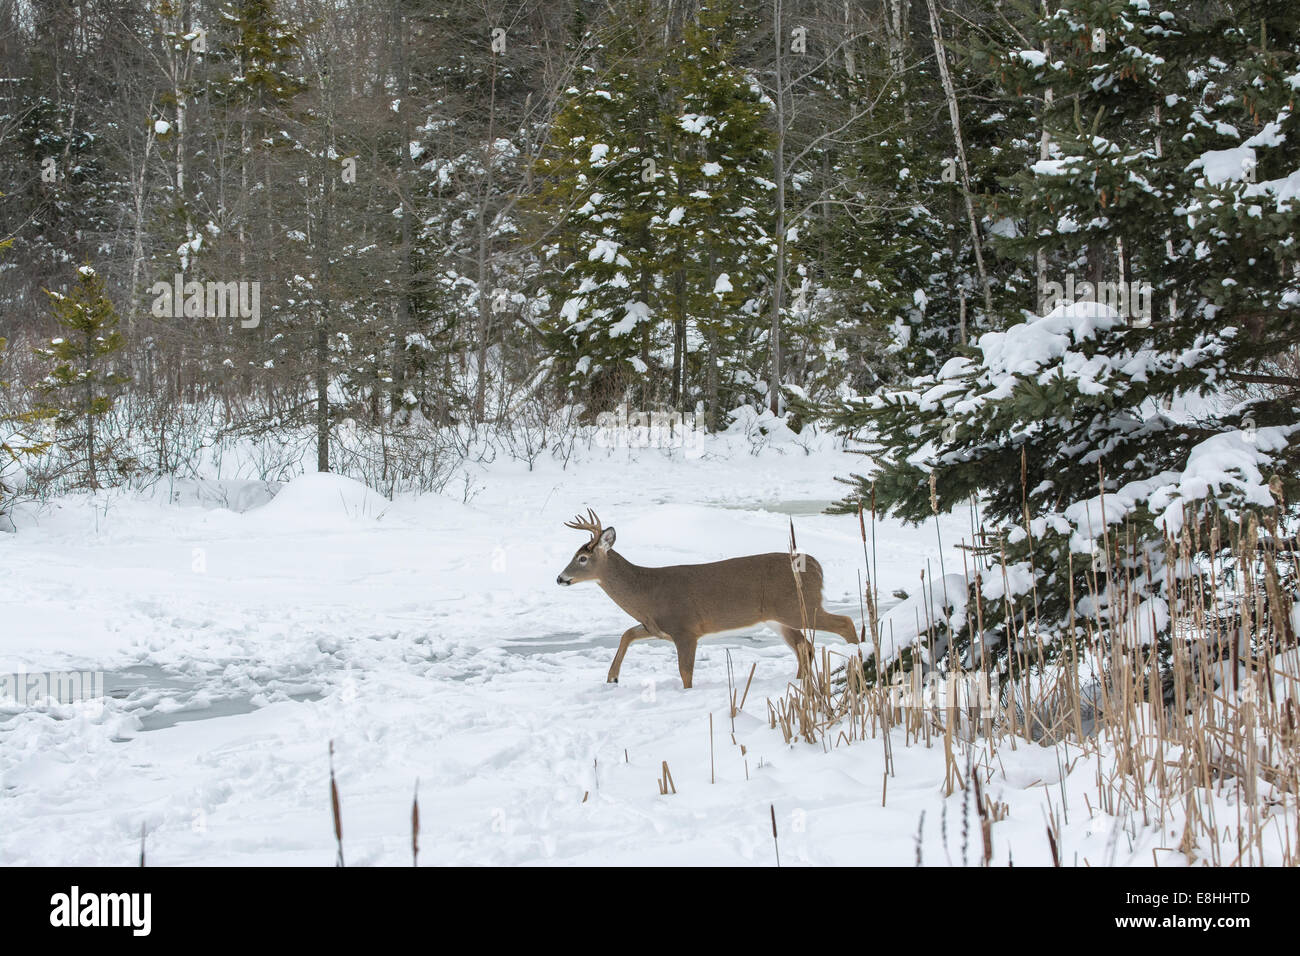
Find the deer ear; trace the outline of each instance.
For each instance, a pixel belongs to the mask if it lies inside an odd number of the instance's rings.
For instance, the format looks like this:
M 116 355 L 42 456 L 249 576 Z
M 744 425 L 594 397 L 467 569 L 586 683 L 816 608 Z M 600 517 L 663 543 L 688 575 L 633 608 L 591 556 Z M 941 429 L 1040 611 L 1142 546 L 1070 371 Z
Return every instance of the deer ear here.
M 608 551 L 614 544 L 616 537 L 616 533 L 613 527 L 604 529 L 599 540 L 599 546 L 602 551 Z

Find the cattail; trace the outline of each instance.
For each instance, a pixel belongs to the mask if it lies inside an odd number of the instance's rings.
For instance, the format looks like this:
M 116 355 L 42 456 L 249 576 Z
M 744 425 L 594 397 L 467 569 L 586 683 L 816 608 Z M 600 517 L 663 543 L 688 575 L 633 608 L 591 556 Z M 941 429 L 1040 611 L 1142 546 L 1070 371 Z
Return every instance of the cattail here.
M 417 777 L 413 801 L 411 821 L 412 831 L 412 842 L 413 866 L 418 866 L 419 838 L 419 816 L 418 793 L 418 779 Z
M 780 867 L 779 850 L 779 844 L 778 840 L 776 819 L 775 815 L 774 804 L 770 804 L 770 808 L 772 831 L 776 860 L 776 864 L 778 868 Z
M 334 747 L 332 739 L 329 743 L 330 784 L 330 794 L 335 836 L 338 848 L 336 866 L 341 867 L 345 866 L 342 841 L 341 810 L 339 796 L 335 778 L 333 763 Z
M 665 759 L 662 763 L 662 771 L 660 780 L 658 782 L 661 795 L 676 794 L 675 783 L 671 775 L 667 761 Z
M 714 756 L 713 713 L 709 713 L 709 733 L 710 755 L 711 784 L 716 783 Z

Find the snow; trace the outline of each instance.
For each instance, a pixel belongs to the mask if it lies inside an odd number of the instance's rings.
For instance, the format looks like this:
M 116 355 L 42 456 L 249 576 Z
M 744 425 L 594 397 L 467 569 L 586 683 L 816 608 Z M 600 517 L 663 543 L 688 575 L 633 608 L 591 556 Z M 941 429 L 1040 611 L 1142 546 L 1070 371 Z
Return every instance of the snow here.
M 891 661 L 905 648 L 919 641 L 924 645 L 928 636 L 937 633 L 941 625 L 961 626 L 964 621 L 968 584 L 964 574 L 948 573 L 914 588 L 914 592 L 880 617 L 880 652 L 882 660 Z M 935 650 L 945 641 L 935 640 Z M 874 647 L 866 653 L 874 654 Z
M 711 125 L 714 121 L 714 116 L 689 113 L 679 117 L 679 125 L 686 132 L 706 138 L 710 137 L 712 133 Z
M 1020 234 L 1018 225 L 1015 220 L 1009 217 L 1004 217 L 997 220 L 989 228 L 990 234 L 1005 238 L 1018 238 Z
M 286 484 L 273 499 L 257 510 L 250 520 L 281 528 L 305 528 L 346 527 L 355 523 L 377 520 L 392 503 L 355 479 L 328 473 L 309 473 L 300 476 Z
M 1037 175 L 1069 175 L 1077 172 L 1076 158 L 1072 157 L 1065 159 L 1045 159 L 1036 161 L 1030 165 L 1030 169 Z
M 604 680 L 626 617 L 595 585 L 558 589 L 554 578 L 583 539 L 561 523 L 589 505 L 617 532 L 619 553 L 640 564 L 669 565 L 786 548 L 790 532 L 825 568 L 825 606 L 859 621 L 864 547 L 857 518 L 820 513 L 844 489 L 833 478 L 863 466 L 833 438 L 808 428 L 798 436 L 770 413 L 743 408 L 693 455 L 682 448 L 599 448 L 579 440 L 567 462 L 544 455 L 531 468 L 506 456 L 470 465 L 445 494 L 383 496 L 347 477 L 309 472 L 283 484 L 215 477 L 134 491 L 83 493 L 17 509 L 18 533 L 0 536 L 0 674 L 102 669 L 111 682 L 136 673 L 146 685 L 127 696 L 29 708 L 0 699 L 0 864 L 122 865 L 137 859 L 142 824 L 150 862 L 160 865 L 329 865 L 335 853 L 327 792 L 332 741 L 348 865 L 408 865 L 411 795 L 419 780 L 422 864 L 772 864 L 769 806 L 776 808 L 783 865 L 912 865 L 919 848 L 927 864 L 960 863 L 963 793 L 943 797 L 944 750 L 892 737 L 887 791 L 883 740 L 823 747 L 789 743 L 767 724 L 766 700 L 781 695 L 795 672 L 793 655 L 764 627 L 702 641 L 691 691 L 681 688 L 672 647 L 656 640 L 633 645 L 616 686 Z M 1101 768 L 1097 758 L 1026 745 L 1000 748 L 984 789 L 1009 815 L 993 827 L 994 865 L 1049 863 L 1042 816 L 1066 798 L 1072 811 L 1058 838 L 1066 862 L 1147 864 L 1168 835 L 1138 827 L 1131 843 L 1113 838 L 1123 821 L 1084 808 Z M 943 516 L 937 530 L 878 519 L 867 526 L 889 652 L 965 612 L 960 543 L 967 517 Z M 733 732 L 728 714 L 727 655 L 741 674 L 757 669 Z M 666 760 L 679 792 L 660 796 L 656 781 Z M 817 643 L 838 657 L 850 649 L 838 637 L 818 634 Z
M 0 772 L 6 824 L 0 834 L 0 862 L 103 865 L 132 862 L 145 824 L 150 862 L 166 864 L 328 864 L 334 855 L 327 794 L 329 741 L 333 741 L 349 865 L 406 863 L 411 790 L 420 779 L 422 863 L 769 863 L 768 803 L 775 803 L 782 826 L 782 863 L 911 862 L 918 814 L 938 820 L 942 762 L 897 746 L 900 779 L 881 808 L 881 750 L 866 745 L 823 754 L 820 747 L 788 746 L 765 722 L 765 698 L 780 693 L 795 671 L 790 650 L 767 628 L 702 642 L 693 690 L 682 690 L 670 645 L 645 641 L 629 651 L 618 686 L 604 677 L 626 617 L 595 585 L 560 590 L 553 580 L 582 539 L 561 523 L 588 504 L 618 530 L 619 551 L 652 566 L 785 549 L 792 519 L 801 547 L 825 566 L 828 606 L 858 618 L 856 591 L 862 551 L 857 519 L 815 513 L 841 491 L 833 476 L 859 464 L 827 437 L 795 436 L 769 415 L 750 411 L 689 462 L 678 449 L 579 450 L 567 468 L 545 457 L 531 473 L 518 461 L 472 467 L 477 494 L 402 496 L 391 502 L 347 477 L 312 473 L 287 482 L 270 503 L 235 513 L 188 486 L 178 496 L 100 491 L 18 511 L 19 533 L 0 537 L 0 564 L 8 586 L 0 594 L 0 673 L 156 667 L 203 690 L 188 700 L 163 688 L 148 705 L 116 699 L 43 711 L 0 704 Z M 886 523 L 877 543 L 882 593 L 913 585 L 920 562 L 938 559 L 933 532 Z M 731 744 L 726 707 L 726 652 L 741 669 L 758 668 L 735 734 L 748 753 Z M 1039 829 L 1039 791 L 1020 791 L 1028 828 Z M 667 759 L 680 792 L 661 798 L 654 782 Z M 714 714 L 717 784 L 709 784 L 708 714 Z M 151 712 L 181 722 L 143 730 Z M 249 700 L 245 712 L 224 713 L 231 695 Z M 843 641 L 819 634 L 818 642 L 842 653 Z M 943 540 L 958 541 L 961 521 L 952 520 Z
M 981 336 L 978 343 L 991 378 L 1004 390 L 1013 386 L 1017 375 L 1033 375 L 1041 369 L 1052 366 L 1070 352 L 1071 347 L 1096 336 L 1098 332 L 1110 329 L 1123 323 L 1115 310 L 1104 304 L 1091 302 L 1060 303 L 1044 317 L 1012 326 L 1004 332 L 989 332 Z M 1102 357 L 1087 359 L 1080 355 L 1066 364 L 1066 372 L 1074 377 L 1091 379 L 1100 374 Z
M 1183 526 L 1186 504 L 1200 502 L 1210 497 L 1217 499 L 1231 518 L 1235 517 L 1240 506 L 1247 504 L 1270 508 L 1276 504 L 1262 469 L 1274 461 L 1268 452 L 1285 449 L 1295 434 L 1300 433 L 1300 424 L 1286 426 L 1270 426 L 1247 431 L 1233 430 L 1214 435 L 1193 447 L 1183 470 L 1173 481 L 1159 487 L 1150 497 L 1150 506 L 1170 533 L 1177 533 Z
M 648 321 L 651 317 L 650 307 L 645 302 L 635 301 L 624 304 L 624 317 L 610 327 L 609 332 L 610 337 L 617 337 L 631 333 L 642 323 Z
M 595 244 L 588 254 L 588 261 L 599 260 L 606 263 L 615 263 L 621 244 L 612 240 L 602 238 L 596 240 Z
M 1247 171 L 1256 168 L 1256 151 L 1250 146 L 1243 145 L 1221 150 L 1209 150 L 1188 165 L 1188 171 L 1202 170 L 1209 185 L 1219 186 L 1227 182 L 1240 180 L 1246 177 Z
M 1204 183 L 1210 186 L 1222 186 L 1243 181 L 1247 183 L 1241 191 L 1242 198 L 1271 198 L 1278 212 L 1284 212 L 1292 201 L 1300 196 L 1300 168 L 1275 180 L 1253 182 L 1258 162 L 1256 148 L 1276 148 L 1285 144 L 1285 136 L 1278 121 L 1270 121 L 1239 146 L 1221 150 L 1209 150 L 1188 164 L 1187 171 L 1201 171 L 1204 175 Z M 1262 206 L 1252 204 L 1247 210 L 1249 215 L 1256 217 L 1262 216 Z M 1189 211 L 1195 215 L 1201 208 L 1200 202 L 1191 204 Z
M 1201 337 L 1170 355 L 1148 347 L 1092 349 L 1093 342 L 1123 333 L 1124 319 L 1108 304 L 1083 301 L 1059 304 L 1048 313 L 978 338 L 979 361 L 958 357 L 946 362 L 937 376 L 920 377 L 901 397 L 922 412 L 938 413 L 976 426 L 999 408 L 998 403 L 1020 392 L 1026 382 L 1048 387 L 1066 381 L 1082 396 L 1121 394 L 1132 388 L 1140 389 L 1153 371 L 1194 367 L 1222 353 L 1223 343 L 1237 332 L 1225 325 L 1215 337 Z M 1211 501 L 1233 521 L 1249 507 L 1271 509 L 1276 502 L 1268 483 L 1300 428 L 1300 421 L 1257 427 L 1251 416 L 1243 414 L 1239 428 L 1229 426 L 1192 444 L 1181 467 L 1143 474 L 1140 470 L 1115 490 L 1039 511 L 1034 520 L 1039 537 L 1048 529 L 1069 536 L 1072 552 L 1091 554 L 1111 526 L 1116 528 L 1146 509 L 1169 534 L 1180 532 L 1188 512 L 1203 513 Z M 1114 424 L 1115 432 L 1134 442 L 1213 414 L 1206 397 L 1190 391 L 1177 397 L 1169 408 L 1153 408 Z M 913 450 L 907 460 L 926 471 L 951 454 L 944 442 L 926 441 Z M 994 601 L 1005 592 L 1024 594 L 1031 580 L 1027 568 L 1022 581 L 1014 568 L 1007 581 L 984 581 L 983 596 Z M 1079 461 L 1093 465 L 1106 449 L 1080 448 Z M 1149 607 L 1137 630 L 1145 631 L 1151 618 L 1163 620 L 1165 615 Z M 875 396 L 867 400 L 877 406 L 885 399 Z M 1023 531 L 1015 529 L 1012 538 L 1019 541 Z
M 0 504 L 3 504 L 4 491 L 20 492 L 27 486 L 27 473 L 22 463 L 22 453 L 33 446 L 34 442 L 27 435 L 9 428 L 0 428 Z M 0 525 L 0 531 L 9 529 Z

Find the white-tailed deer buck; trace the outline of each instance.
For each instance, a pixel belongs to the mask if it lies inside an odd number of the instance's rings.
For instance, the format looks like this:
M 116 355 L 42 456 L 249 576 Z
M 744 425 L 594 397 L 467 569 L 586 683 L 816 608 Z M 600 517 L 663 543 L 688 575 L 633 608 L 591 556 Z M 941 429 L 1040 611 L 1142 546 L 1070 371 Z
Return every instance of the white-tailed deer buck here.
M 807 672 L 813 647 L 803 634 L 803 628 L 837 633 L 853 644 L 860 640 L 852 619 L 826 611 L 822 606 L 822 568 L 812 556 L 776 552 L 742 557 L 707 563 L 661 567 L 644 567 L 632 564 L 612 549 L 616 537 L 614 528 L 603 528 L 595 513 L 589 509 L 587 518 L 579 516 L 565 526 L 591 533 L 591 539 L 579 548 L 557 580 L 563 586 L 593 580 L 625 611 L 640 623 L 624 632 L 609 672 L 607 682 L 617 682 L 624 655 L 635 640 L 658 638 L 674 642 L 683 686 L 690 689 L 697 644 L 702 636 L 754 626 L 762 621 L 774 625 L 798 658 L 800 678 Z

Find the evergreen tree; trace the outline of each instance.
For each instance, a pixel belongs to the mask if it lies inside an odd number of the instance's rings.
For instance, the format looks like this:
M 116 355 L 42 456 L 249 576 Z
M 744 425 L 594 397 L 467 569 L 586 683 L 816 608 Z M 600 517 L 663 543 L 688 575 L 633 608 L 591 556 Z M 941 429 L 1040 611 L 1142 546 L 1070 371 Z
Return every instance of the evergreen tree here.
M 220 231 L 228 243 L 234 242 L 240 271 L 265 265 L 268 259 L 258 252 L 281 242 L 303 219 L 287 201 L 286 181 L 296 182 L 300 173 L 296 163 L 291 176 L 280 176 L 277 164 L 302 148 L 290 129 L 298 118 L 294 102 L 308 87 L 300 72 L 300 39 L 293 27 L 280 14 L 276 0 L 231 0 L 219 9 L 219 23 L 211 40 L 214 75 L 201 88 L 223 123 L 234 125 L 239 185 Z M 189 249 L 180 253 L 183 272 L 202 244 L 201 233 L 190 223 Z M 208 226 L 207 242 L 220 233 Z
M 965 666 L 985 656 L 1006 675 L 1058 653 L 1061 642 L 1034 643 L 1044 634 L 1062 639 L 1093 611 L 1123 620 L 1168 646 L 1167 536 L 1190 531 L 1195 541 L 1209 541 L 1208 526 L 1295 499 L 1300 427 L 1294 410 L 1300 382 L 1265 371 L 1268 362 L 1300 345 L 1300 281 L 1288 258 L 1297 209 L 1292 182 L 1300 167 L 1289 77 L 1300 47 L 1279 6 L 1234 4 L 1229 17 L 1201 25 L 1145 5 L 1076 0 L 1036 24 L 1033 48 L 1007 51 L 1003 64 L 1011 89 L 1054 90 L 1045 119 L 1053 154 L 1007 184 L 1008 196 L 1019 199 L 1027 255 L 1042 247 L 1053 264 L 1082 272 L 1075 298 L 1086 299 L 1083 281 L 1115 284 L 1089 291 L 1107 302 L 1043 303 L 1027 320 L 981 337 L 977 349 L 902 389 L 856 405 L 843 419 L 877 427 L 876 474 L 854 477 L 855 503 L 873 493 L 877 506 L 917 522 L 976 499 L 1007 574 L 987 572 L 970 599 L 983 602 L 984 634 L 972 635 L 974 616 L 952 647 Z M 1239 405 L 1228 390 L 1234 382 L 1278 389 Z M 1118 607 L 1121 577 L 1141 595 L 1141 606 Z M 1257 56 L 1249 53 L 1252 38 L 1262 37 Z
M 541 230 L 555 229 L 555 239 L 547 249 L 542 284 L 552 304 L 552 315 L 543 321 L 558 370 L 576 394 L 586 396 L 591 412 L 611 407 L 649 370 L 657 318 L 652 308 L 657 252 L 649 224 L 663 203 L 663 77 L 658 68 L 659 36 L 652 5 L 640 0 L 600 52 L 603 69 L 586 63 L 553 124 L 549 141 L 536 166 L 544 185 L 532 206 Z
M 732 50 L 728 3 L 719 3 L 700 9 L 698 21 L 689 24 L 671 62 L 675 96 L 664 126 L 670 137 L 670 160 L 657 195 L 660 210 L 649 223 L 662 275 L 656 282 L 682 354 L 675 354 L 674 367 L 694 374 L 704 393 L 707 427 L 720 428 L 722 411 L 738 399 L 755 397 L 749 389 L 762 373 L 766 353 L 754 342 L 753 330 L 760 328 L 774 250 L 768 227 L 771 184 L 763 175 L 770 164 L 771 135 L 766 125 L 767 112 L 754 82 L 730 62 Z M 692 328 L 703 341 L 705 350 L 692 367 L 685 349 Z
M 36 350 L 39 356 L 52 363 L 52 368 L 40 385 L 44 400 L 40 410 L 41 415 L 53 418 L 56 425 L 68 433 L 69 438 L 61 443 L 65 449 L 78 451 L 85 467 L 86 483 L 92 488 L 99 488 L 96 433 L 96 423 L 112 409 L 114 397 L 130 377 L 113 372 L 113 357 L 125 344 L 117 328 L 118 314 L 105 294 L 103 281 L 91 266 L 85 265 L 79 268 L 73 288 L 68 295 L 49 291 L 52 315 L 65 334 L 53 339 L 49 347 Z
M 646 405 L 689 405 L 697 395 L 706 399 L 709 426 L 718 428 L 724 403 L 750 397 L 762 363 L 759 341 L 773 249 L 768 226 L 771 184 L 764 175 L 771 149 L 766 106 L 757 85 L 732 59 L 731 4 L 705 5 L 668 45 L 648 50 L 643 38 L 662 35 L 649 5 L 642 4 L 602 50 L 603 71 L 589 65 L 553 125 L 551 140 L 537 167 L 546 184 L 534 208 L 544 229 L 556 229 L 543 282 L 558 314 L 545 324 L 571 386 L 601 408 L 635 395 Z

